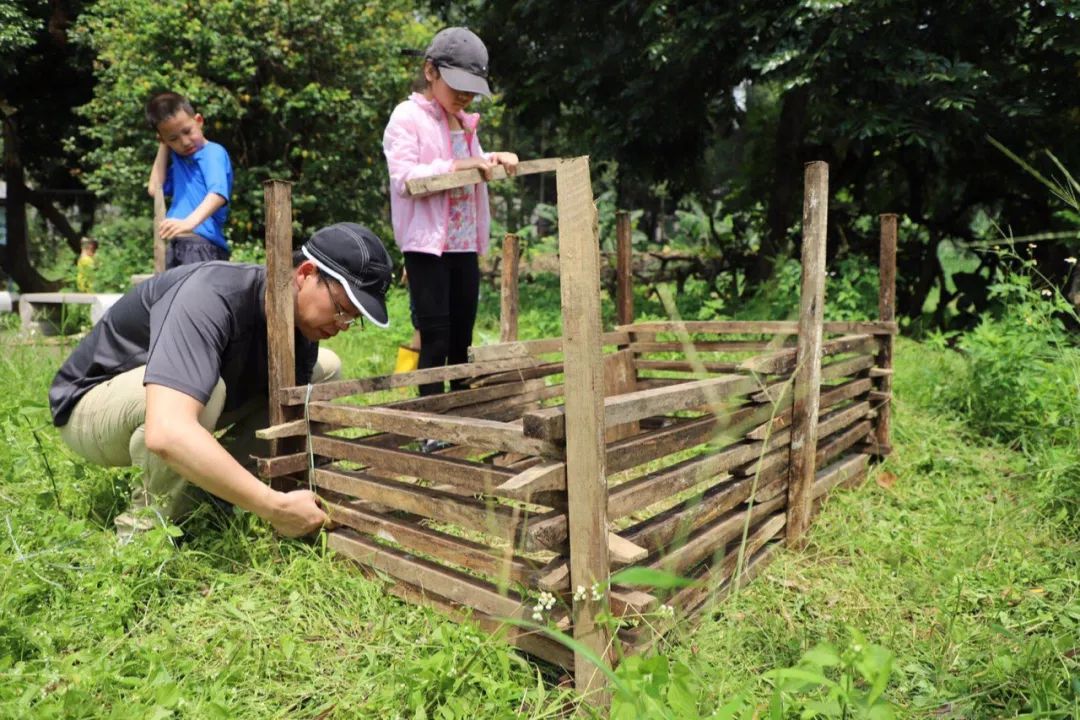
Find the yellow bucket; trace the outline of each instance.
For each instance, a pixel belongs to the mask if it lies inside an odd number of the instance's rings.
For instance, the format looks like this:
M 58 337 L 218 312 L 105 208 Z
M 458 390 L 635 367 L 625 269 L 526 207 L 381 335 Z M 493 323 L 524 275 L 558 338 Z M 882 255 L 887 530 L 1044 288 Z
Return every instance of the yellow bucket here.
M 401 345 L 398 349 L 394 371 L 394 374 L 404 373 L 413 371 L 418 368 L 419 354 L 418 350 L 406 345 Z

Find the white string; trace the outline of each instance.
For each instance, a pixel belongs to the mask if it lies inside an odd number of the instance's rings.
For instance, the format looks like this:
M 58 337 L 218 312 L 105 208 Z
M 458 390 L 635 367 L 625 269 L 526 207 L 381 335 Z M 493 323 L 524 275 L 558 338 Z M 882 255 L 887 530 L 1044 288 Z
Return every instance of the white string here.
M 306 427 L 306 435 L 308 459 L 308 471 L 307 475 L 309 488 L 313 493 L 315 491 L 314 476 L 314 458 L 312 446 L 312 441 L 311 424 L 309 410 L 309 404 L 313 386 L 310 382 L 307 384 L 304 405 L 304 416 Z

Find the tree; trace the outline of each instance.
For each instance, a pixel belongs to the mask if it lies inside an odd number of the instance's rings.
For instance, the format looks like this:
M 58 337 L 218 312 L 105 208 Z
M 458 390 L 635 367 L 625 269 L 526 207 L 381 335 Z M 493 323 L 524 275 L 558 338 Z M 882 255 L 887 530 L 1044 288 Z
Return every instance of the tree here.
M 143 119 L 143 106 L 153 92 L 169 89 L 187 95 L 206 119 L 205 135 L 227 147 L 232 157 L 235 179 L 228 233 L 234 242 L 261 240 L 264 220 L 262 182 L 270 177 L 292 180 L 294 213 L 300 237 L 324 223 L 346 220 L 361 221 L 385 235 L 390 231 L 385 200 L 386 171 L 381 152 L 381 133 L 394 105 L 405 97 L 414 61 L 401 54 L 428 34 L 405 0 L 350 2 L 343 0 L 279 0 L 158 3 L 147 0 L 101 0 L 83 18 L 78 29 L 83 42 L 96 51 L 98 88 L 93 99 L 80 110 L 86 125 L 81 130 L 97 144 L 85 157 L 86 185 L 128 213 L 148 215 L 152 210 L 144 187 L 158 140 Z
M 0 0 L 0 75 L 3 91 L 0 101 L 3 129 L 3 173 L 7 188 L 7 250 L 0 255 L 0 267 L 25 291 L 53 289 L 59 284 L 42 276 L 31 263 L 26 208 L 30 204 L 62 235 L 73 252 L 78 255 L 80 237 L 93 221 L 93 202 L 85 194 L 77 172 L 72 172 L 83 146 L 79 141 L 64 142 L 75 121 L 74 108 L 89 100 L 93 84 L 90 53 L 70 42 L 69 28 L 82 9 L 84 3 Z M 62 208 L 81 203 L 82 227 L 74 229 Z
M 687 192 L 705 198 L 719 189 L 730 207 L 745 210 L 764 205 L 764 232 L 755 257 L 745 259 L 750 288 L 771 274 L 774 260 L 794 252 L 793 229 L 798 226 L 803 162 L 820 159 L 830 162 L 834 239 L 858 217 L 888 211 L 906 214 L 921 230 L 901 239 L 900 311 L 915 316 L 935 284 L 945 305 L 952 298 L 937 253 L 943 238 L 967 238 L 976 214 L 1005 219 L 1022 233 L 1051 229 L 1055 221 L 1047 195 L 987 142 L 991 134 L 1026 157 L 1042 146 L 1054 149 L 1071 168 L 1078 165 L 1076 108 L 1080 106 L 1076 61 L 1080 51 L 1076 12 L 1067 0 L 1021 3 L 1010 0 L 946 3 L 905 0 L 734 3 L 622 0 L 614 3 L 514 2 L 466 5 L 455 17 L 471 19 L 492 50 L 492 68 L 515 120 L 538 135 L 543 126 L 558 128 L 549 144 L 556 153 L 583 153 L 619 161 L 620 206 L 646 206 L 651 186 L 666 179 L 675 199 Z M 863 239 L 849 235 L 849 252 L 876 255 L 872 234 Z M 1037 252 L 1063 259 L 1065 246 L 1045 244 Z M 745 109 L 736 102 L 735 89 L 748 89 Z M 974 285 L 985 289 L 985 272 Z

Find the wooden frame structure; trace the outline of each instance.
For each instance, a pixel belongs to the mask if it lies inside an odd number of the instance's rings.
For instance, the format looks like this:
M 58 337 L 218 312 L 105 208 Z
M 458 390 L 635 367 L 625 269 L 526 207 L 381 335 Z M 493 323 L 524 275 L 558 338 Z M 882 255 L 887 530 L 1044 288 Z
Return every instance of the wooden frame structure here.
M 276 441 L 273 456 L 259 461 L 260 472 L 268 481 L 298 475 L 318 489 L 340 529 L 330 532 L 328 545 L 370 571 L 391 578 L 390 590 L 402 597 L 475 622 L 535 656 L 574 670 L 577 688 L 603 703 L 603 679 L 588 659 L 547 635 L 503 619 L 530 620 L 536 612 L 608 663 L 651 644 L 676 622 L 760 571 L 782 541 L 799 545 L 816 505 L 831 488 L 863 479 L 871 457 L 887 454 L 897 217 L 882 215 L 881 320 L 874 322 L 825 322 L 823 305 L 828 168 L 823 162 L 806 166 L 801 313 L 797 321 L 632 322 L 629 281 L 619 283 L 621 325 L 606 333 L 600 326 L 599 242 L 587 157 L 523 162 L 519 172 L 555 172 L 557 180 L 563 336 L 472 348 L 468 364 L 298 387 L 292 375 L 292 320 L 287 278 L 292 247 L 287 183 L 267 183 L 268 318 L 271 350 L 271 426 L 258 435 Z M 613 571 L 633 565 L 693 576 L 698 582 L 668 595 L 608 584 Z M 432 397 L 385 401 L 384 390 L 466 378 L 469 388 Z M 475 183 L 479 171 L 464 171 L 411 183 L 414 195 Z M 433 455 L 418 452 L 421 437 L 451 444 Z M 619 254 L 629 256 L 629 222 L 620 226 Z M 602 612 L 618 620 L 598 623 Z

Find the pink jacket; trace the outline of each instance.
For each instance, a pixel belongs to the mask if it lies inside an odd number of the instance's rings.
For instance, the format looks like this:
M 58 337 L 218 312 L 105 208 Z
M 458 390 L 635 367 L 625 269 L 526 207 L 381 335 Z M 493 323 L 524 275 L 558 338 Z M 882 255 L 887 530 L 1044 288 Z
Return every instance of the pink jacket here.
M 437 101 L 426 99 L 422 94 L 414 93 L 394 109 L 384 133 L 383 147 L 389 168 L 392 223 L 396 242 L 403 252 L 422 252 L 441 256 L 448 240 L 449 212 L 449 196 L 447 192 L 433 193 L 425 196 L 411 197 L 407 194 L 406 181 L 413 179 L 451 172 L 453 164 L 449 125 L 444 111 Z M 476 186 L 478 247 L 480 254 L 485 253 L 489 245 L 490 211 L 486 182 Z M 457 117 L 466 133 L 466 141 L 472 157 L 484 155 L 475 132 L 480 115 L 461 112 Z

